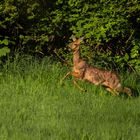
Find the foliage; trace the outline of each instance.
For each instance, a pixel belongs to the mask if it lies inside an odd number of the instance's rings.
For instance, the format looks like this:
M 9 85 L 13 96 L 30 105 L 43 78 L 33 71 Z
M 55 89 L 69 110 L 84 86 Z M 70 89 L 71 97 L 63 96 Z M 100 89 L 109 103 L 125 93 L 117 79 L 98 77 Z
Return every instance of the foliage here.
M 1 45 L 0 50 L 0 57 L 6 56 L 10 51 L 9 47 L 8 49 L 9 41 L 6 37 L 5 39 L 1 40 L 0 41 L 0 47 Z M 1 64 L 1 59 L 0 62 Z
M 139 15 L 140 11 L 140 4 L 138 0 L 121 0 L 123 1 L 115 0 L 116 1 L 101 0 L 97 1 L 93 0 L 89 0 L 85 2 L 84 0 L 48 0 L 40 0 L 4 0 L 0 2 L 0 31 L 1 41 L 8 37 L 9 46 L 8 46 L 12 54 L 18 50 L 22 51 L 26 53 L 40 53 L 41 55 L 46 54 L 54 56 L 57 51 L 57 56 L 61 56 L 65 59 L 69 59 L 71 56 L 66 46 L 70 41 L 70 37 L 72 34 L 78 37 L 84 36 L 85 40 L 82 46 L 82 56 L 87 58 L 91 62 L 97 63 L 102 66 L 113 67 L 117 68 L 119 67 L 127 69 L 129 68 L 138 70 L 140 67 L 140 46 L 139 48 L 140 41 L 139 37 L 140 37 L 139 31 L 140 23 L 140 19 Z
M 136 68 L 138 69 L 140 62 L 139 57 L 140 59 L 140 50 L 139 48 L 140 40 L 136 38 L 140 37 L 139 30 L 140 24 L 139 19 L 140 5 L 138 1 L 125 1 L 127 0 L 119 1 L 118 0 L 114 1 L 101 0 L 97 2 L 95 1 L 86 1 L 86 3 L 82 0 L 76 1 L 78 0 L 68 0 L 70 1 L 59 0 L 57 4 L 58 7 L 61 7 L 60 10 L 55 11 L 55 19 L 59 19 L 58 21 L 60 22 L 64 20 L 65 24 L 70 23 L 69 30 L 78 37 L 83 36 L 85 37 L 84 52 L 86 53 L 83 55 L 90 57 L 90 61 L 92 57 L 95 61 L 105 61 L 111 64 L 115 63 L 115 67 L 119 67 Z
M 0 17 L 1 19 L 0 24 L 0 28 L 1 34 L 0 34 L 2 38 L 5 38 L 5 36 L 8 36 L 8 40 L 13 42 L 10 44 L 12 45 L 11 50 L 13 51 L 18 50 L 35 51 L 38 46 L 40 46 L 47 41 L 48 41 L 47 35 L 43 32 L 39 33 L 39 31 L 42 29 L 37 29 L 37 24 L 41 21 L 42 17 L 40 18 L 41 15 L 43 10 L 41 8 L 38 1 L 28 0 L 29 1 L 23 0 L 5 0 L 1 2 L 0 3 Z

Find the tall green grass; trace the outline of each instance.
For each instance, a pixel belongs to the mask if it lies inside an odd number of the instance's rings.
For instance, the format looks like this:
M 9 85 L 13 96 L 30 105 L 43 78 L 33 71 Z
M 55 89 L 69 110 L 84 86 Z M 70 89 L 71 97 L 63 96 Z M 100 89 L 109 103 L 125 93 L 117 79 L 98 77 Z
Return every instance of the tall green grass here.
M 57 63 L 53 63 L 50 59 L 44 57 L 44 60 L 40 61 L 28 56 L 29 57 L 18 57 L 12 62 L 8 61 L 6 65 L 1 69 L 0 80 L 0 140 L 140 140 L 140 98 L 138 97 L 133 98 L 117 97 L 113 97 L 106 91 L 101 87 L 92 85 L 88 83 L 81 81 L 77 82 L 88 92 L 84 93 L 82 92 L 73 85 L 71 76 L 64 81 L 64 85 L 60 85 L 60 79 L 64 76 L 68 69 L 64 67 Z M 137 77 L 132 74 L 123 74 L 122 76 L 124 85 L 130 85 L 135 88 L 139 91 L 140 87 L 140 83 L 136 81 Z

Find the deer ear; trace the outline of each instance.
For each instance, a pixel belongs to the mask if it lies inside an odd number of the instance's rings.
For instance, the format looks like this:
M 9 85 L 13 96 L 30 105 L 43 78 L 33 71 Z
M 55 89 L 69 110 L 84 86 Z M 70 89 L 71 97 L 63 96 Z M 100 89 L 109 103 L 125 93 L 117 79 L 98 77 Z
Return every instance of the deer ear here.
M 76 38 L 73 34 L 70 38 L 74 41 L 76 41 Z
M 78 39 L 81 41 L 83 41 L 84 37 L 82 37 Z

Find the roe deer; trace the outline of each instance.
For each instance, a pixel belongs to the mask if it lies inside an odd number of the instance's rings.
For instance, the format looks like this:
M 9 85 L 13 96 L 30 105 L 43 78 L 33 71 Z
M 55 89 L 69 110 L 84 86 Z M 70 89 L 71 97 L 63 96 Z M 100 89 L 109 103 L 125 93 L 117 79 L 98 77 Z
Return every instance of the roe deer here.
M 62 79 L 64 79 L 69 75 L 75 76 L 74 77 L 79 79 L 88 81 L 96 85 L 100 85 L 105 86 L 108 91 L 112 93 L 112 95 L 119 95 L 120 92 L 125 93 L 129 96 L 132 96 L 132 93 L 130 88 L 126 87 L 122 87 L 120 78 L 119 77 L 115 72 L 101 69 L 90 65 L 80 58 L 80 44 L 82 40 L 82 38 L 76 39 L 77 38 L 73 38 L 73 41 L 69 46 L 73 52 L 73 70 L 72 72 L 68 72 L 64 78 Z

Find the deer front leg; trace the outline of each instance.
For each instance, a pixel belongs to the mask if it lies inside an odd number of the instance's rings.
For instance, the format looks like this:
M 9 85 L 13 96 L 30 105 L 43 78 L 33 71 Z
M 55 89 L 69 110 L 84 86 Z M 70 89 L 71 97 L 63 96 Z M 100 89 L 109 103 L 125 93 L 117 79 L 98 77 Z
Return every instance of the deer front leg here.
M 73 71 L 72 73 L 71 71 L 71 75 L 76 78 L 80 78 L 81 76 L 82 75 L 78 72 Z
M 76 80 L 73 81 L 73 82 L 75 86 L 83 92 L 86 92 L 86 90 L 85 90 L 79 86 Z
M 78 72 L 73 72 L 75 71 L 71 72 L 68 72 L 60 81 L 61 86 L 63 84 L 61 83 L 65 80 L 64 79 L 71 75 L 75 77 L 76 78 L 80 78 L 80 76 Z M 77 87 L 82 91 L 86 92 L 86 90 L 85 90 L 79 86 L 75 79 L 74 80 L 73 82 L 76 87 Z
M 61 86 L 63 82 L 68 76 L 70 76 L 71 75 L 77 78 L 80 78 L 80 76 L 78 72 L 73 72 L 75 71 L 71 72 L 68 72 L 60 81 Z
M 68 72 L 60 81 L 61 86 L 65 78 L 66 79 L 70 74 L 71 76 L 71 72 Z
M 76 78 L 77 78 L 81 79 L 81 75 L 82 77 L 81 73 L 75 72 L 73 70 L 72 75 L 73 76 Z M 86 92 L 86 90 L 85 90 L 79 86 L 75 78 L 73 82 L 75 86 L 81 90 L 81 91 Z

